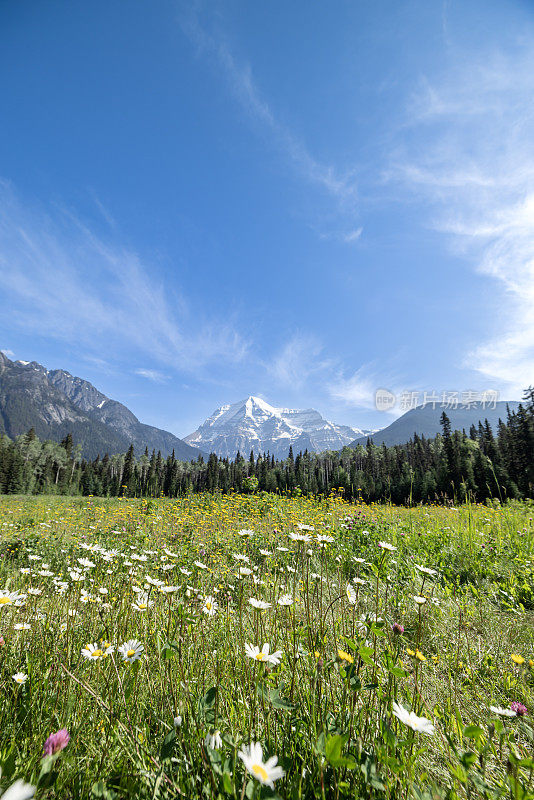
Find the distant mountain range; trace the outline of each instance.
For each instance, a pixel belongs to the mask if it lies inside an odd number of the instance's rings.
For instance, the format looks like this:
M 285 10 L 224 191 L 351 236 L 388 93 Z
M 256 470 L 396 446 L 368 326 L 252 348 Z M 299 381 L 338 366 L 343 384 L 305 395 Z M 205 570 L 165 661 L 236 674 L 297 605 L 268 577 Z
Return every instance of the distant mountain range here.
M 321 452 L 325 450 L 339 450 L 353 441 L 355 436 L 365 436 L 373 432 L 334 423 L 325 420 L 315 409 L 299 410 L 273 407 L 259 397 L 250 396 L 243 401 L 219 407 L 196 431 L 185 437 L 185 442 L 208 452 L 213 452 L 222 457 L 234 458 L 238 452 L 247 457 L 252 449 L 256 455 L 268 452 L 277 458 L 286 459 L 291 445 L 296 456 L 299 451 Z
M 405 444 L 416 433 L 429 439 L 441 432 L 440 417 L 443 410 L 439 404 L 422 406 L 409 411 L 381 430 L 367 430 L 326 421 L 315 409 L 275 408 L 260 398 L 252 395 L 237 403 L 221 406 L 195 431 L 182 440 L 169 432 L 141 423 L 127 407 L 103 394 L 90 383 L 63 370 L 48 370 L 38 362 L 12 361 L 0 351 L 0 432 L 12 438 L 34 427 L 39 438 L 59 441 L 71 432 L 76 444 L 81 444 L 83 456 L 87 458 L 125 452 L 132 443 L 138 456 L 146 449 L 160 451 L 165 458 L 174 450 L 177 459 L 187 461 L 212 452 L 222 457 L 234 458 L 238 451 L 247 458 L 251 450 L 257 455 L 267 452 L 279 459 L 286 459 L 291 445 L 295 455 L 301 451 L 319 452 L 366 444 L 369 437 L 377 445 Z M 453 429 L 462 430 L 487 419 L 495 432 L 500 418 L 506 420 L 508 406 L 514 412 L 520 403 L 499 401 L 494 407 L 475 402 L 470 408 L 445 409 Z
M 471 424 L 478 426 L 479 421 L 484 422 L 486 418 L 495 433 L 499 419 L 506 421 L 507 415 L 507 406 L 513 411 L 517 410 L 519 402 L 513 401 L 508 402 L 497 401 L 494 408 L 479 402 L 474 403 L 471 408 L 441 408 L 438 403 L 434 409 L 431 404 L 424 406 L 419 406 L 407 412 L 386 427 L 374 433 L 370 437 L 374 444 L 389 446 L 406 443 L 416 434 L 431 439 L 441 432 L 440 417 L 444 410 L 450 420 L 452 430 L 461 430 L 465 429 L 468 434 Z M 367 441 L 368 436 L 361 436 L 349 444 L 354 447 L 360 444 L 365 445 Z
M 133 443 L 138 456 L 148 447 L 149 453 L 154 449 L 166 457 L 174 450 L 176 458 L 185 461 L 195 459 L 200 455 L 200 451 L 190 446 L 169 432 L 141 423 L 129 409 L 100 392 L 90 383 L 63 370 L 48 370 L 37 362 L 12 361 L 0 352 L 0 432 L 12 438 L 34 427 L 38 438 L 59 441 L 71 432 L 76 444 L 81 444 L 83 457 L 94 458 L 98 455 L 122 453 Z

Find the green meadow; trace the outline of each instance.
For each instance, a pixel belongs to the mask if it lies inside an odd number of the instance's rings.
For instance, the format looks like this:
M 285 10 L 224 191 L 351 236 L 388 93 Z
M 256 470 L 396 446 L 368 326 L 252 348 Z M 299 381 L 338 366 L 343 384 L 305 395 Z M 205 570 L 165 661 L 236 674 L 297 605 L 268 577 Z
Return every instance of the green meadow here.
M 534 505 L 528 504 L 399 507 L 349 504 L 334 493 L 326 498 L 200 494 L 173 500 L 157 500 L 3 496 L 0 500 L 0 676 L 2 696 L 0 711 L 0 793 L 14 783 L 22 798 L 25 783 L 36 787 L 36 798 L 314 798 L 534 798 Z

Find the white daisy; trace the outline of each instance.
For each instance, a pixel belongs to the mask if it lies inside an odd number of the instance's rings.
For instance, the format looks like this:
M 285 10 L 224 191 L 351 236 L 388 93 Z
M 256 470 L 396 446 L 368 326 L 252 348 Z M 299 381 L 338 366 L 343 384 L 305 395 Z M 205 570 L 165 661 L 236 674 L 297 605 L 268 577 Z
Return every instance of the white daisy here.
M 350 584 L 346 584 L 346 595 L 348 600 L 350 604 L 354 605 L 356 602 L 357 598 L 357 594 L 356 592 Z
M 426 597 L 422 596 L 416 596 L 418 595 L 414 596 L 412 597 L 417 605 L 422 605 L 426 603 Z
M 96 661 L 102 659 L 114 650 L 113 646 L 103 642 L 100 646 L 96 643 L 91 644 L 87 644 L 85 648 L 82 648 L 81 653 L 87 660 Z
M 268 786 L 273 790 L 275 781 L 283 777 L 285 773 L 281 767 L 277 766 L 278 758 L 274 756 L 270 758 L 264 764 L 262 748 L 260 743 L 252 742 L 248 747 L 244 747 L 238 752 L 238 756 L 243 762 L 247 771 L 253 775 L 260 783 Z
M 436 570 L 432 569 L 416 564 L 415 563 L 415 568 L 426 575 L 433 576 L 437 575 L 438 573 Z
M 154 605 L 153 601 L 149 600 L 147 593 L 141 593 L 136 600 L 132 605 L 133 608 L 139 611 L 146 611 L 150 607 Z
M 205 738 L 205 743 L 206 747 L 208 747 L 213 750 L 218 750 L 222 745 L 222 739 L 220 733 L 221 732 L 217 730 L 210 734 L 208 733 Z
M 264 644 L 261 650 L 258 646 L 254 646 L 245 642 L 245 649 L 246 653 L 250 658 L 258 661 L 275 665 L 278 665 L 283 654 L 282 651 L 276 651 L 271 654 L 269 653 L 270 647 L 268 643 Z
M 397 550 L 397 547 L 393 546 L 391 543 L 384 541 L 379 541 L 378 544 L 379 547 L 385 550 L 392 552 Z
M 88 559 L 84 558 L 78 558 L 77 560 L 80 565 L 86 568 L 93 568 L 96 566 L 93 562 Z
M 213 616 L 217 613 L 218 605 L 213 596 L 207 596 L 204 601 L 204 606 L 203 604 L 202 612 L 209 616 Z
M 22 672 L 16 672 L 12 677 L 15 682 L 16 683 L 20 685 L 24 685 L 28 679 L 28 675 Z
M 261 610 L 265 610 L 271 607 L 271 603 L 261 600 L 254 598 L 249 598 L 249 602 L 253 607 Z
M 394 702 L 393 703 L 393 713 L 401 722 L 415 731 L 429 735 L 433 735 L 435 732 L 435 728 L 429 719 L 422 717 L 418 717 L 414 712 L 410 712 L 402 706 Z
M 130 663 L 132 663 L 140 658 L 144 650 L 144 647 L 138 640 L 134 639 L 126 642 L 119 647 L 118 650 L 122 657 L 123 661 Z
M 6 590 L 0 590 L 0 607 L 5 606 L 21 606 L 26 598 L 26 595 L 20 594 L 17 592 L 10 592 Z
M 282 606 L 288 606 L 292 605 L 293 601 L 293 598 L 291 594 L 283 594 L 277 601 L 278 604 Z
M 1 800 L 29 800 L 34 797 L 36 789 L 33 785 L 25 783 L 22 779 L 17 779 L 1 796 Z
M 515 717 L 516 713 L 512 710 L 508 708 L 503 708 L 494 706 L 490 706 L 490 710 L 494 713 L 500 716 L 507 717 Z
M 155 579 L 148 575 L 145 576 L 146 582 L 147 584 L 158 587 L 164 585 L 164 582 L 159 579 Z
M 312 540 L 310 535 L 306 534 L 293 533 L 289 533 L 289 535 L 290 539 L 294 541 L 309 542 Z

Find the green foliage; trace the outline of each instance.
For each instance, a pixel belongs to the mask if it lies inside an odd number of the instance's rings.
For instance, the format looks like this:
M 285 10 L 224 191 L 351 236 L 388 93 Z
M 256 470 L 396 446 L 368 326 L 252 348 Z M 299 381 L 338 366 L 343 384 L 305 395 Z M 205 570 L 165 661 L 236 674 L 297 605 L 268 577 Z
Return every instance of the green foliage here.
M 91 461 L 80 460 L 80 448 L 74 446 L 72 435 L 65 436 L 61 443 L 40 441 L 33 429 L 12 441 L 0 435 L 0 494 L 46 493 L 133 497 L 183 496 L 189 492 L 240 493 L 274 492 L 294 496 L 337 493 L 352 501 L 390 501 L 397 504 L 464 502 L 479 502 L 494 498 L 500 502 L 521 498 L 534 498 L 534 405 L 526 392 L 527 403 L 509 414 L 506 422 L 501 422 L 495 437 L 488 422 L 472 427 L 469 433 L 452 431 L 447 415 L 442 415 L 443 435 L 431 440 L 415 435 L 406 445 L 391 447 L 369 445 L 318 454 L 304 452 L 294 457 L 292 448 L 287 459 L 280 462 L 267 454 L 251 455 L 247 462 L 239 454 L 234 461 L 211 454 L 206 463 L 203 458 L 187 463 L 178 461 L 173 454 L 165 459 L 155 451 L 136 459 L 133 444 L 124 455 L 105 456 Z
M 404 508 L 348 503 L 340 496 L 226 495 L 214 492 L 174 499 L 28 497 L 6 496 L 0 500 L 0 588 L 26 595 L 19 605 L 0 603 L 0 678 L 3 694 L 0 709 L 0 794 L 18 778 L 35 785 L 37 799 L 168 800 L 176 798 L 267 798 L 467 800 L 533 799 L 534 631 L 525 601 L 534 557 L 532 507 L 525 503 Z M 284 773 L 269 787 L 245 764 L 239 753 L 253 741 L 262 744 L 262 770 L 273 756 Z M 46 737 L 66 727 L 72 739 L 64 750 L 42 758 Z M 136 638 L 145 648 L 132 664 L 120 654 L 120 645 Z M 85 658 L 81 653 L 88 643 L 116 649 L 106 656 Z M 246 644 L 281 652 L 272 660 L 247 655 Z M 253 597 L 271 605 L 261 610 L 248 601 Z M 526 713 L 510 710 L 513 700 L 525 705 Z M 213 614 L 204 613 L 206 599 L 216 603 Z M 28 676 L 22 685 L 12 679 L 19 671 Z M 290 594 L 291 605 L 277 603 Z

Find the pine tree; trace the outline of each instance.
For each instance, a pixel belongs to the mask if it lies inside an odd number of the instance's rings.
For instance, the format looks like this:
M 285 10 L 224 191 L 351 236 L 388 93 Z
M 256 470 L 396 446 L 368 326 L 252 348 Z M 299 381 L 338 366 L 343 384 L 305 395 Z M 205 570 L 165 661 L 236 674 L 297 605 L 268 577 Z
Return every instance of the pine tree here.
M 135 460 L 133 442 L 129 447 L 125 457 L 121 481 L 122 481 L 122 486 L 128 494 L 134 489 L 133 483 Z

